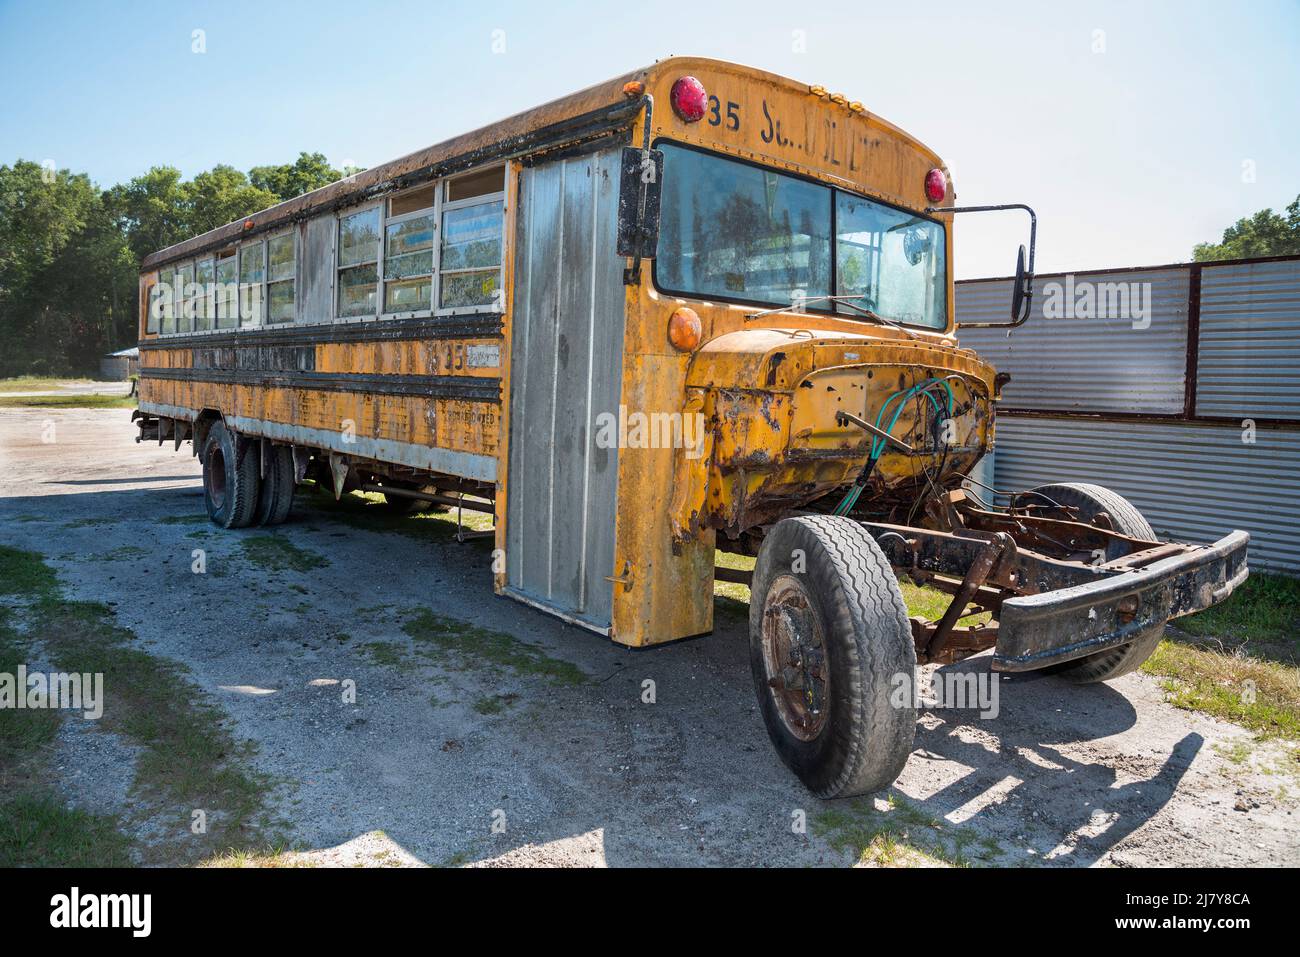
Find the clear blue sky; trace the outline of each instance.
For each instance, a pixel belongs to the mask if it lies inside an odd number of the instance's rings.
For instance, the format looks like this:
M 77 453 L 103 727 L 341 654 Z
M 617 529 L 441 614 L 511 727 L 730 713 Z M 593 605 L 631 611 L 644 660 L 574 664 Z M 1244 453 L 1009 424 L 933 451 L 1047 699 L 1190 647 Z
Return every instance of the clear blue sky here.
M 1040 269 L 1051 270 L 1186 260 L 1195 241 L 1217 239 L 1225 225 L 1266 205 L 1281 210 L 1300 192 L 1300 4 L 1292 0 L 1239 3 L 1115 3 L 781 2 L 530 3 L 368 2 L 23 2 L 0 0 L 0 164 L 23 158 L 88 172 L 101 186 L 128 179 L 153 165 L 172 164 L 189 176 L 222 161 L 240 168 L 290 161 L 302 150 L 323 152 L 335 163 L 376 164 L 671 54 L 697 54 L 735 60 L 842 91 L 920 138 L 946 158 L 964 203 L 1029 202 L 1040 214 Z M 1018 218 L 970 217 L 958 226 L 958 277 L 1008 273 L 1023 228 Z M 206 53 L 192 53 L 192 31 L 205 30 Z M 1254 182 L 1243 182 L 1243 163 L 1253 162 Z M 806 52 L 795 50 L 795 31 L 803 31 Z

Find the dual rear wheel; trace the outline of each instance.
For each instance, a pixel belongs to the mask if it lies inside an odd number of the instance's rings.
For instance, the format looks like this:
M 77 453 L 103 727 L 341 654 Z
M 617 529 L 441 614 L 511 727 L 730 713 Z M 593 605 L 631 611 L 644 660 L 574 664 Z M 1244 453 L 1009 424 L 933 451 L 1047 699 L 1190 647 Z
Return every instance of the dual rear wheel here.
M 256 443 L 229 429 L 224 422 L 216 422 L 208 431 L 202 446 L 204 497 L 209 519 L 219 527 L 228 528 L 279 524 L 288 517 L 296 484 L 291 451 L 286 447 L 274 445 L 269 451 L 264 475 L 262 470 L 261 451 Z

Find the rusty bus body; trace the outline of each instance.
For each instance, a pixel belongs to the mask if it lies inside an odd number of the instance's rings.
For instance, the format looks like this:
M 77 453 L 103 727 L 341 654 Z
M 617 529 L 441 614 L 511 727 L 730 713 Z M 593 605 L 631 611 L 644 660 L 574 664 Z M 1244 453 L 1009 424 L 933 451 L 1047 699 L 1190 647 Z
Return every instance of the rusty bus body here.
M 1032 491 L 997 508 L 990 492 L 960 485 L 994 441 L 994 410 L 1002 379 L 953 335 L 951 178 L 939 157 L 911 137 L 838 93 L 721 61 L 676 57 L 378 167 L 151 255 L 142 265 L 140 435 L 209 450 L 208 509 L 226 525 L 282 520 L 293 485 L 311 474 L 338 494 L 356 487 L 444 503 L 472 494 L 495 515 L 496 591 L 637 648 L 711 631 L 716 548 L 758 556 L 751 622 L 755 679 L 777 750 L 817 794 L 853 794 L 893 779 L 911 742 L 909 711 L 879 725 L 834 674 L 883 633 L 897 667 L 956 659 L 996 645 L 995 667 L 1011 670 L 1093 661 L 1085 681 L 1127 670 L 1095 662 L 1145 641 L 1167 619 L 1220 601 L 1245 575 L 1245 536 L 1236 532 L 1210 549 L 1159 543 L 1107 493 Z M 896 571 L 953 593 L 952 608 L 939 622 L 899 619 L 901 598 L 834 624 L 832 612 L 875 564 Z M 801 521 L 780 546 L 805 539 L 824 554 L 829 582 L 807 587 L 772 555 L 773 532 Z M 813 755 L 828 722 L 852 722 L 886 757 Z M 719 222 L 749 231 L 746 248 L 719 248 L 705 232 Z M 900 292 L 880 264 L 891 258 L 930 277 Z M 216 297 L 234 295 L 247 315 L 221 318 Z M 715 209 L 705 209 L 730 181 L 747 184 Z M 207 292 L 203 280 L 237 278 L 237 290 Z M 992 612 L 994 620 L 960 628 L 973 611 Z M 906 314 L 882 314 L 891 295 Z M 264 501 L 231 506 L 237 492 Z M 836 629 L 855 633 L 838 651 Z

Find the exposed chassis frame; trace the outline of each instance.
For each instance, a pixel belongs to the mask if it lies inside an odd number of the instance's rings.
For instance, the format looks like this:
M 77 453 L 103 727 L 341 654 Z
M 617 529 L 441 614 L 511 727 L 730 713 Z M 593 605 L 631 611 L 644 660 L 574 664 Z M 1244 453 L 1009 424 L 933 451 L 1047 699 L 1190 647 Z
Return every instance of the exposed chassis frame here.
M 897 573 L 954 595 L 941 620 L 911 619 L 919 663 L 952 662 L 994 646 L 994 670 L 1021 671 L 1046 667 L 1122 645 L 1171 619 L 1200 610 L 1225 599 L 1246 577 L 1247 533 L 1236 531 L 1212 545 L 1146 541 L 1119 534 L 1109 527 L 1109 517 L 1103 512 L 1090 523 L 1045 514 L 1073 514 L 1070 508 L 1032 505 L 1003 512 L 972 506 L 960 489 L 928 501 L 926 511 L 937 524 L 947 522 L 949 531 L 862 520 Z M 961 620 L 983 612 L 991 613 L 991 621 L 960 627 Z M 1108 549 L 1119 542 L 1123 556 L 1105 561 Z

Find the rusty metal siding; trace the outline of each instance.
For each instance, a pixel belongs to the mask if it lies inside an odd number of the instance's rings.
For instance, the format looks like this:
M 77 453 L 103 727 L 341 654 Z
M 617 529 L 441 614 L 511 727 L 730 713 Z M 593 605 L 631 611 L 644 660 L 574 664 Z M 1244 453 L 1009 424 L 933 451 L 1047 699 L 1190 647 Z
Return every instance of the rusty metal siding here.
M 1252 445 L 1244 442 L 1240 427 L 1181 423 L 1160 424 L 1001 414 L 997 421 L 996 484 L 1000 490 L 1018 490 L 1058 481 L 1081 481 L 1104 485 L 1132 500 L 1162 537 L 1200 542 L 1212 542 L 1238 527 L 1251 533 L 1250 562 L 1251 568 L 1300 573 L 1300 509 L 1295 505 L 1294 480 L 1300 457 L 1300 432 L 1260 428 Z
M 1206 264 L 1202 269 L 1196 408 L 1197 415 L 1300 420 L 1300 259 L 1285 261 L 1250 263 Z
M 618 450 L 596 447 L 596 416 L 607 411 L 617 415 L 620 394 L 625 311 L 621 259 L 615 255 L 616 204 L 620 151 L 613 150 L 529 168 L 523 171 L 519 201 L 512 327 L 511 429 L 506 541 L 507 591 L 596 630 L 607 631 L 611 623 Z
M 334 214 L 324 214 L 300 224 L 300 240 L 298 244 L 297 283 L 297 317 L 299 322 L 321 322 L 334 320 L 335 244 L 337 233 L 337 222 Z
M 1075 282 L 1108 283 L 1151 283 L 1151 311 L 1149 328 L 1136 328 L 1130 319 L 1045 318 L 1043 313 L 1048 283 L 1065 283 L 1065 274 L 1043 275 L 1036 280 L 1032 316 L 1025 325 L 1011 331 L 996 329 L 957 329 L 958 341 L 1012 377 L 1003 394 L 1005 407 L 1036 410 L 1176 414 L 1184 409 L 1189 274 L 1184 267 L 1164 268 L 1076 274 Z M 1008 278 L 960 282 L 955 285 L 956 321 L 1006 321 L 1009 317 L 1012 283 Z

